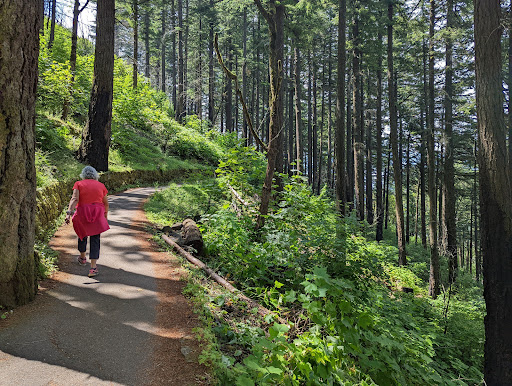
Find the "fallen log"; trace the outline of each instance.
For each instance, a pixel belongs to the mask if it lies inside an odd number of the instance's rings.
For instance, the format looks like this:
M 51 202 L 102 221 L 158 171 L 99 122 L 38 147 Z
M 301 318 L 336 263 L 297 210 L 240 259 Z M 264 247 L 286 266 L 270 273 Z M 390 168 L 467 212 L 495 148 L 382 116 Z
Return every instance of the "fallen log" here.
M 251 308 L 256 308 L 259 315 L 264 317 L 270 314 L 276 318 L 279 323 L 289 325 L 288 321 L 278 316 L 273 312 L 262 306 L 260 304 L 244 295 L 241 291 L 237 289 L 226 280 L 216 273 L 211 269 L 207 267 L 207 265 L 186 251 L 166 235 L 162 233 L 162 238 L 167 244 L 171 246 L 183 257 L 193 264 L 204 270 L 210 277 L 232 293 L 236 294 L 239 298 L 245 301 Z

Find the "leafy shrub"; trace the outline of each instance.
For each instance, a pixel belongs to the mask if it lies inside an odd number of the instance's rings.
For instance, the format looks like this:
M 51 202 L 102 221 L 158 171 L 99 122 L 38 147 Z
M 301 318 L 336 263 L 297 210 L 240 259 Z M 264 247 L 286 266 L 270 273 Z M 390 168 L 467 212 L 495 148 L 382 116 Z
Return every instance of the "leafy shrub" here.
M 222 382 L 244 385 L 261 384 L 374 384 L 392 385 L 455 384 L 478 383 L 482 378 L 483 307 L 474 306 L 466 310 L 455 297 L 451 301 L 452 307 L 444 317 L 446 308 L 442 300 L 432 301 L 425 297 L 427 284 L 406 267 L 397 267 L 397 247 L 366 241 L 359 224 L 352 216 L 342 222 L 338 217 L 333 203 L 325 191 L 316 197 L 300 177 L 289 179 L 282 175 L 284 189 L 276 195 L 275 205 L 267 218 L 265 227 L 258 233 L 254 232 L 255 215 L 251 210 L 235 213 L 227 206 L 206 218 L 202 230 L 208 253 L 208 264 L 234 281 L 239 288 L 271 309 L 300 321 L 301 331 L 288 330 L 288 326 L 275 324 L 266 331 L 250 331 L 256 338 L 239 328 L 235 330 L 224 324 L 218 330 L 219 338 L 235 341 L 251 353 L 241 358 L 232 353 L 222 352 Z M 257 191 L 258 183 L 249 183 L 250 168 L 259 162 L 257 157 L 252 158 L 250 150 L 232 150 L 219 167 L 219 185 L 227 190 L 228 183 L 248 198 Z M 425 254 L 420 246 L 419 255 L 411 259 L 417 271 L 424 265 Z M 401 286 L 413 287 L 415 294 L 408 294 L 395 290 Z M 467 333 L 463 326 L 465 322 L 473 330 Z

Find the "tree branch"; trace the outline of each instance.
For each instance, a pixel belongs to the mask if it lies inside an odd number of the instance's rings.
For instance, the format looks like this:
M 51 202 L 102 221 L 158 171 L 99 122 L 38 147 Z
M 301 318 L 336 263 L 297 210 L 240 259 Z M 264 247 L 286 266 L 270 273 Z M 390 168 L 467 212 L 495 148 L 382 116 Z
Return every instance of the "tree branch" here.
M 272 25 L 272 19 L 270 14 L 263 6 L 263 5 L 260 0 L 254 0 L 254 2 L 262 15 L 265 18 L 269 25 Z
M 80 14 L 87 6 L 90 0 L 87 0 L 83 7 L 78 11 L 78 14 Z
M 259 137 L 254 128 L 242 93 L 239 87 L 237 75 L 228 69 L 224 63 L 223 59 L 218 46 L 218 34 L 215 34 L 214 41 L 214 46 L 217 56 L 219 62 L 222 68 L 226 74 L 230 79 L 235 81 L 236 94 L 237 94 L 242 105 L 244 116 L 247 122 L 249 128 L 253 136 L 258 144 L 266 151 L 269 149 L 267 147 Z

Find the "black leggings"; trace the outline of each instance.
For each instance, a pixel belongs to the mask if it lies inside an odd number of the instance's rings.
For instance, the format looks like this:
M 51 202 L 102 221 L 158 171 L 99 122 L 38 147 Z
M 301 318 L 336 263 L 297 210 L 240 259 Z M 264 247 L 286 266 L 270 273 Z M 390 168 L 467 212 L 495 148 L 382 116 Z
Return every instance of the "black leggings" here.
M 100 246 L 100 234 L 96 234 L 98 235 L 90 236 L 90 248 L 89 258 L 92 259 L 97 259 L 99 258 Z M 78 238 L 78 248 L 79 252 L 86 252 L 87 242 L 87 236 L 83 239 Z

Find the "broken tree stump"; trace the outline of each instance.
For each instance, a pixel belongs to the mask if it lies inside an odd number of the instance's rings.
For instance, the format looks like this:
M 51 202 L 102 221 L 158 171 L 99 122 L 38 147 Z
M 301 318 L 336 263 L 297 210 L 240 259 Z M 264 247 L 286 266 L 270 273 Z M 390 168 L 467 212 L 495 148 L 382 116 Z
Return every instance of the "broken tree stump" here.
M 198 227 L 196 223 L 191 219 L 187 219 L 183 221 L 182 234 L 183 241 L 184 245 L 190 246 L 194 248 L 198 253 L 198 254 L 202 254 L 204 243 L 203 242 L 202 236 Z

